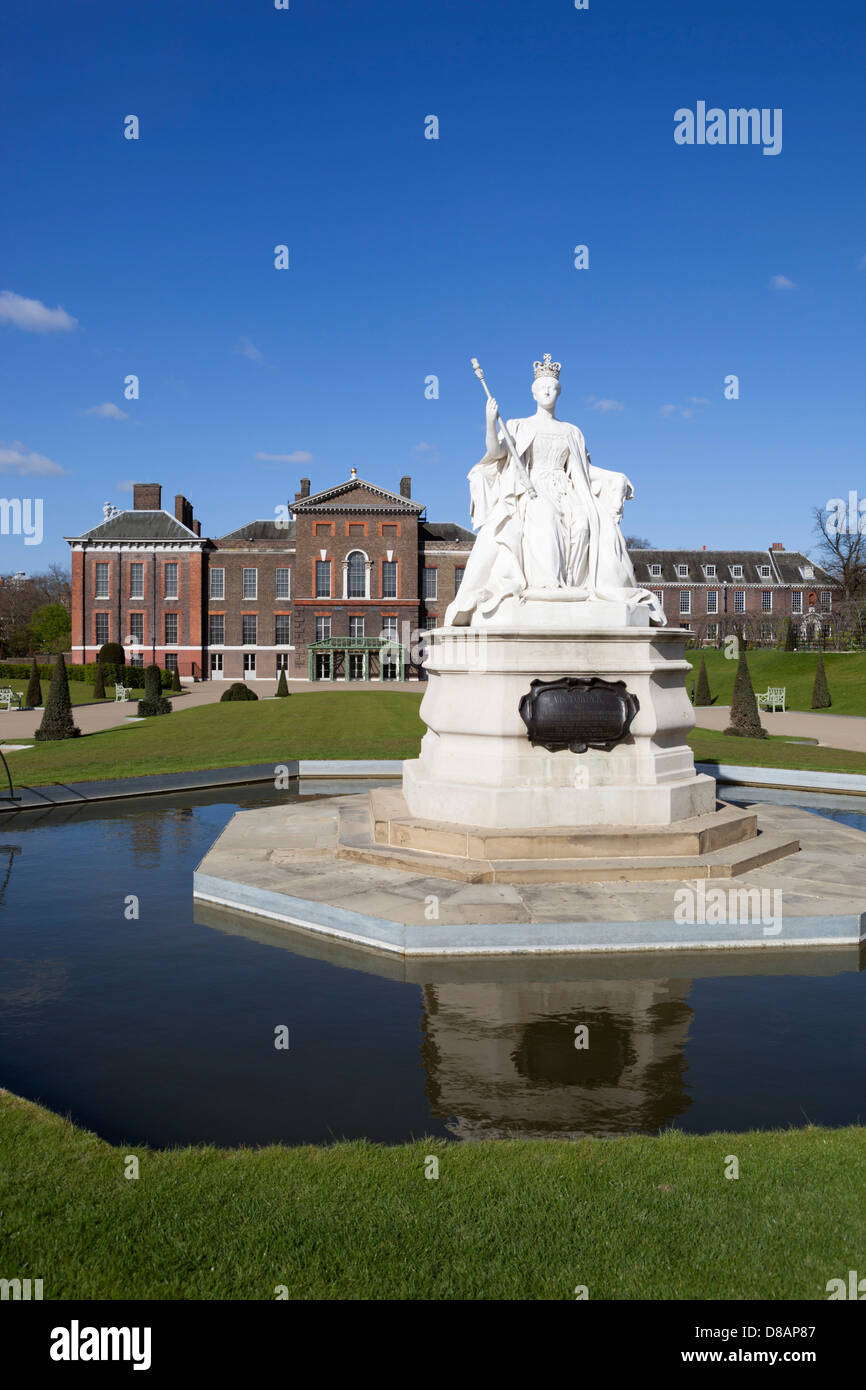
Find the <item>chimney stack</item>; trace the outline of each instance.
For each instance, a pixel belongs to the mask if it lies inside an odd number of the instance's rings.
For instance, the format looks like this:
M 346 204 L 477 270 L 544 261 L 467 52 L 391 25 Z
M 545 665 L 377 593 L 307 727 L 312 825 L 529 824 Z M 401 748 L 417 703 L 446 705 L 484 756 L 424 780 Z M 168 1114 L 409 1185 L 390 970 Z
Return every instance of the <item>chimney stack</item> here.
M 301 485 L 299 497 L 304 498 L 309 497 L 311 486 L 309 478 L 301 478 L 300 482 Z
M 785 551 L 786 548 L 784 543 L 778 542 L 771 544 L 770 549 L 772 551 Z
M 400 481 L 400 495 L 407 498 L 411 498 L 411 476 L 403 476 Z
M 133 488 L 134 510 L 161 510 L 161 485 L 156 483 L 134 483 Z
M 193 528 L 193 508 L 191 503 L 182 495 L 178 494 L 175 498 L 175 518 L 183 525 L 192 531 Z
M 197 537 L 201 537 L 201 523 L 197 520 L 193 520 L 192 525 L 192 529 Z

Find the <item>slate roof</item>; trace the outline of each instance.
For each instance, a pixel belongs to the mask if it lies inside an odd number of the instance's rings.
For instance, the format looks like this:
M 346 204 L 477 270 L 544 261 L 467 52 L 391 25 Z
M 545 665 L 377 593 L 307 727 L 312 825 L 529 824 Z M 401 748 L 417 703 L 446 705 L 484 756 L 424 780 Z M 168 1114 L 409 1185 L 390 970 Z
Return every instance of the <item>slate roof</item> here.
M 629 553 L 639 586 L 651 587 L 653 583 L 720 585 L 724 580 L 731 584 L 757 585 L 778 584 L 800 585 L 814 583 L 832 586 L 834 582 L 827 572 L 799 552 L 729 550 L 719 551 L 682 549 L 630 548 Z M 813 579 L 804 579 L 800 569 L 811 566 L 814 572 Z M 688 566 L 688 575 L 678 575 L 676 565 Z M 661 573 L 652 574 L 649 567 L 654 564 L 661 566 Z M 716 574 L 707 576 L 705 567 L 714 565 Z M 732 571 L 737 564 L 742 567 L 742 575 L 735 576 Z M 761 567 L 769 567 L 769 574 L 761 574 Z
M 123 511 L 76 537 L 66 537 L 68 541 L 76 540 L 185 541 L 202 539 L 165 510 L 130 510 Z
M 448 522 L 420 522 L 419 527 L 419 538 L 422 543 L 426 541 L 467 542 L 473 543 L 476 535 L 470 530 L 457 524 Z
M 288 524 L 279 525 L 275 519 L 257 519 L 237 529 L 218 538 L 216 544 L 220 546 L 227 542 L 234 541 L 281 541 L 294 540 L 296 532 L 296 525 L 294 520 L 290 520 Z

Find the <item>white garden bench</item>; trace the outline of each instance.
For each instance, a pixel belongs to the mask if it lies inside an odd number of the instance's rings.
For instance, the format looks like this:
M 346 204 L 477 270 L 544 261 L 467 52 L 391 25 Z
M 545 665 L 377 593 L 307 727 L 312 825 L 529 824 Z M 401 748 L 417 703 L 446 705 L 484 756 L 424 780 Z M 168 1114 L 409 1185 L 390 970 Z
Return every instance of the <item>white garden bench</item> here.
M 785 712 L 785 705 L 786 687 L 770 687 L 766 692 L 755 694 L 759 708 L 775 711 L 779 706 L 782 712 Z
M 115 702 L 125 702 L 130 700 L 132 696 L 132 688 L 117 684 L 116 687 Z
M 0 705 L 5 705 L 8 710 L 13 708 L 22 709 L 22 698 L 21 693 L 15 691 L 10 688 L 0 688 Z

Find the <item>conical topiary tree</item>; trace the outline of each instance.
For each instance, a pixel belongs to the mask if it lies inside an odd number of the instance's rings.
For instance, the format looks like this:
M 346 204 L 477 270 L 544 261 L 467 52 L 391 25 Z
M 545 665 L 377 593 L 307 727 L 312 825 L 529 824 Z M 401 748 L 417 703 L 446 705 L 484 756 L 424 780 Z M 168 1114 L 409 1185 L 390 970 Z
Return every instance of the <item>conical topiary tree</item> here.
M 785 639 L 785 650 L 791 652 L 796 650 L 796 633 L 793 621 L 788 618 Z
M 67 674 L 63 655 L 61 653 L 56 657 L 42 721 L 35 735 L 36 741 L 58 740 L 80 736 L 80 732 L 73 721 Z
M 741 649 L 738 667 L 735 679 L 730 715 L 730 724 L 723 732 L 728 735 L 758 738 L 764 738 L 768 736 L 761 723 L 756 699 L 753 688 L 744 650 Z
M 288 689 L 285 670 L 283 667 L 280 671 L 277 687 L 275 692 L 277 697 L 288 697 L 290 693 Z
M 104 671 L 102 663 L 98 661 L 96 665 L 96 669 L 92 693 L 94 699 L 102 699 L 106 698 L 104 675 Z
M 811 701 L 811 708 L 816 709 L 829 708 L 832 702 L 827 684 L 823 657 L 823 653 L 819 650 Z
M 41 682 L 35 656 L 32 660 L 30 677 L 26 693 L 25 702 L 26 707 L 33 709 L 42 705 L 42 701 Z
M 698 676 L 694 702 L 696 706 L 703 706 L 712 704 L 712 697 L 710 689 L 706 667 L 705 658 L 702 658 Z
M 144 680 L 144 699 L 138 702 L 138 713 L 140 717 L 154 716 L 168 713 L 172 711 L 172 704 L 166 697 L 162 696 L 161 671 L 158 665 L 150 665 L 145 669 Z
M 175 667 L 172 673 L 172 677 L 170 689 L 174 692 L 182 692 L 182 687 L 179 674 L 179 669 Z

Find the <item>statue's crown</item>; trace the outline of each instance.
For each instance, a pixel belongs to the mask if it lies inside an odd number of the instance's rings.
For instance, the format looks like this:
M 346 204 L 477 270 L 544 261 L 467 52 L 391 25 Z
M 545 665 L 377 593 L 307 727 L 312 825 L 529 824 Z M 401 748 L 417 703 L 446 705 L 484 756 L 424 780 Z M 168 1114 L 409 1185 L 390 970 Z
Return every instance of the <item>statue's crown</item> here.
M 562 364 L 558 362 L 552 362 L 550 353 L 544 355 L 542 362 L 536 361 L 533 363 L 534 375 L 536 379 L 543 376 L 550 376 L 558 379 Z

